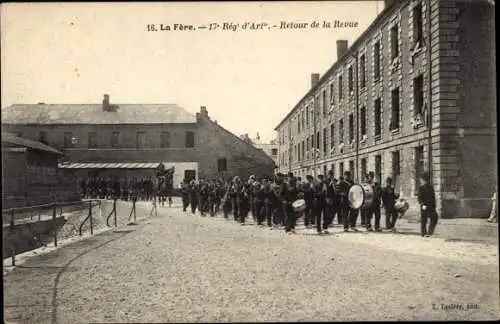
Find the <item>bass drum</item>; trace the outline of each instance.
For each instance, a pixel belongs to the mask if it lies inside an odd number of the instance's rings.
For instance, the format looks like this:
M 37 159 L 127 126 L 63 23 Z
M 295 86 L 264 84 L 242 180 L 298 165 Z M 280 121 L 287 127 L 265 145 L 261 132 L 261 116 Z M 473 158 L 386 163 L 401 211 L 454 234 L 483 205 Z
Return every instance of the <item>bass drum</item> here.
M 356 209 L 363 208 L 367 208 L 371 206 L 373 202 L 374 194 L 373 190 L 372 185 L 364 183 L 360 184 L 356 184 L 351 187 L 348 194 L 348 198 L 351 208 Z
M 303 212 L 306 208 L 306 203 L 304 199 L 299 199 L 292 203 L 292 207 L 295 212 Z

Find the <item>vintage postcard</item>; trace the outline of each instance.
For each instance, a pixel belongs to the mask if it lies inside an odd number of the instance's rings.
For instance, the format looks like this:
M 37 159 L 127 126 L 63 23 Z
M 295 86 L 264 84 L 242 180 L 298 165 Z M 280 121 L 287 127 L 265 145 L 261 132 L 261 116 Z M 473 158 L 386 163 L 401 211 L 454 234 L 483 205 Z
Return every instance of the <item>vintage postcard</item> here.
M 347 321 L 500 320 L 497 188 L 497 165 L 495 0 L 361 0 L 357 1 L 169 2 L 6 3 L 1 5 L 1 106 L 4 323 L 161 323 Z

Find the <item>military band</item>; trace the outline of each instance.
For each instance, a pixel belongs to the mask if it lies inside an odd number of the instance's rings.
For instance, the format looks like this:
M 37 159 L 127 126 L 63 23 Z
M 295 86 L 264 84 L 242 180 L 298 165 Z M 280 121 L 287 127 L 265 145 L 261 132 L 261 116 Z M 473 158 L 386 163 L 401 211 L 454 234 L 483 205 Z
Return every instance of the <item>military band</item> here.
M 246 181 L 237 176 L 231 179 L 202 179 L 196 180 L 184 179 L 178 188 L 182 201 L 182 212 L 187 212 L 189 207 L 192 214 L 198 213 L 202 216 L 214 216 L 221 214 L 229 220 L 231 214 L 233 220 L 241 224 L 245 224 L 250 214 L 255 224 L 273 229 L 284 229 L 286 233 L 294 234 L 298 218 L 303 218 L 304 226 L 309 229 L 315 227 L 318 234 L 326 234 L 336 219 L 336 223 L 343 226 L 345 232 L 356 231 L 357 217 L 361 214 L 361 225 L 372 231 L 372 217 L 375 231 L 381 231 L 381 207 L 385 209 L 385 229 L 394 231 L 396 221 L 400 215 L 395 206 L 399 197 L 392 183 L 392 178 L 387 177 L 384 189 L 372 171 L 363 176 L 363 185 L 370 188 L 370 203 L 354 209 L 349 197 L 352 188 L 359 185 L 353 182 L 351 172 L 347 171 L 337 180 L 331 170 L 326 176 L 320 175 L 316 177 L 307 174 L 304 181 L 290 173 L 286 175 L 280 173 L 272 177 L 263 177 L 259 179 L 252 175 Z M 92 177 L 85 181 L 79 181 L 82 197 L 95 199 L 152 200 L 159 191 L 154 188 L 162 188 L 157 179 L 149 177 L 137 179 Z M 434 214 L 424 211 L 425 217 L 432 220 L 431 230 L 425 230 L 425 235 L 434 232 Z M 432 200 L 425 205 L 430 210 L 434 209 Z M 299 208 L 293 204 L 302 201 L 303 207 Z

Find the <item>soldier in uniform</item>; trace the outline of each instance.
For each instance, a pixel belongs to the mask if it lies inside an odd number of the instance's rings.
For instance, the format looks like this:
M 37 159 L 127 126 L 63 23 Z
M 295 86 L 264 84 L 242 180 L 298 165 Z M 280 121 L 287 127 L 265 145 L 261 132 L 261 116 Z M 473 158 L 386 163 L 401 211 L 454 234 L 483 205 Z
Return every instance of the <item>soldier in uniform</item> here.
M 239 216 L 239 220 L 241 224 L 245 224 L 245 221 L 251 208 L 251 190 L 249 186 L 247 181 L 247 183 L 242 183 L 242 184 L 239 189 L 237 196 L 238 206 Z
M 386 181 L 386 185 L 382 192 L 382 200 L 386 216 L 385 223 L 387 229 L 394 231 L 395 225 L 398 217 L 398 213 L 395 208 L 394 205 L 399 196 L 395 191 L 395 189 L 392 183 L 392 178 L 387 176 Z
M 259 226 L 263 224 L 264 218 L 262 213 L 262 209 L 264 205 L 263 196 L 263 188 L 262 188 L 260 183 L 256 180 L 255 179 L 251 185 L 251 188 L 252 209 L 254 217 L 254 221 L 256 221 Z
M 231 184 L 230 191 L 229 196 L 230 194 L 231 201 L 234 220 L 237 221 L 239 220 L 239 209 L 238 198 L 238 194 L 242 185 L 242 183 L 239 177 L 235 176 Z
M 121 199 L 125 201 L 129 201 L 128 200 L 129 191 L 128 180 L 126 176 L 125 175 L 122 179 L 121 190 L 122 190 L 121 195 Z
M 112 191 L 111 198 L 114 199 L 119 199 L 120 197 L 121 190 L 120 183 L 118 179 L 118 177 L 114 177 L 112 183 Z
M 223 210 L 224 218 L 228 219 L 229 214 L 232 208 L 230 193 L 231 189 L 231 182 L 232 181 L 228 180 L 224 183 L 223 192 L 222 206 Z
M 362 206 L 360 210 L 361 222 L 360 220 L 361 226 L 368 227 L 368 223 L 369 224 L 367 220 L 369 211 L 368 208 L 363 207 Z M 363 184 L 364 183 L 369 183 L 369 179 L 368 174 L 364 174 L 361 176 Z
M 276 181 L 274 186 L 275 202 L 275 225 L 278 226 L 284 226 L 285 224 L 285 214 L 286 210 L 284 208 L 283 199 L 282 195 L 285 189 L 286 184 L 285 182 L 285 178 L 283 174 L 279 173 L 277 176 Z
M 263 217 L 267 222 L 267 226 L 272 229 L 272 197 L 273 193 L 272 192 L 272 188 L 268 178 L 266 176 L 262 181 L 261 200 L 262 198 L 263 204 Z
M 145 182 L 145 192 L 146 200 L 148 201 L 153 199 L 153 182 L 151 178 L 151 176 L 148 176 Z
M 297 185 L 297 179 L 293 175 L 293 173 L 288 173 L 288 182 L 282 188 L 281 196 L 282 198 L 283 208 L 285 211 L 285 232 L 289 234 L 295 233 L 295 229 L 297 217 L 297 214 L 294 210 L 292 205 L 300 196 L 300 191 Z
M 380 222 L 381 214 L 380 209 L 382 193 L 382 189 L 378 183 L 374 181 L 374 172 L 368 172 L 368 181 L 367 183 L 371 185 L 373 189 L 373 201 L 371 205 L 367 209 L 366 219 L 367 225 L 367 230 L 372 232 L 371 219 L 374 214 L 375 216 L 375 231 L 379 232 L 381 231 L 380 226 Z
M 198 206 L 198 194 L 197 190 L 198 190 L 196 181 L 192 179 L 189 185 L 189 203 L 191 206 L 192 215 L 193 214 L 195 214 Z
M 208 211 L 208 205 L 209 187 L 207 182 L 205 179 L 201 179 L 200 182 L 198 192 L 199 205 L 199 209 L 201 216 L 205 216 L 205 215 Z
M 304 194 L 304 199 L 306 203 L 306 208 L 304 212 L 304 224 L 306 228 L 310 228 L 310 226 L 314 224 L 313 218 L 312 216 L 314 215 L 312 211 L 313 209 L 313 188 L 314 184 L 313 182 L 314 178 L 310 175 L 306 175 L 306 180 L 307 181 L 302 184 L 301 189 Z
M 182 199 L 183 211 L 184 212 L 186 212 L 187 208 L 189 205 L 189 190 L 187 180 L 188 179 L 184 178 L 180 185 L 180 191 Z
M 339 208 L 343 222 L 345 232 L 349 232 L 349 226 L 353 231 L 357 231 L 356 226 L 355 228 L 357 217 L 357 211 L 352 209 L 351 208 L 349 203 L 348 196 L 349 191 L 353 184 L 351 181 L 351 175 L 350 171 L 344 171 L 344 178 L 339 182 L 338 191 L 340 198 L 340 203 Z
M 328 173 L 328 177 L 325 181 L 325 207 L 324 211 L 323 230 L 326 233 L 328 228 L 332 223 L 334 217 L 336 213 L 336 205 L 337 195 L 335 189 L 335 180 L 334 175 L 332 169 Z

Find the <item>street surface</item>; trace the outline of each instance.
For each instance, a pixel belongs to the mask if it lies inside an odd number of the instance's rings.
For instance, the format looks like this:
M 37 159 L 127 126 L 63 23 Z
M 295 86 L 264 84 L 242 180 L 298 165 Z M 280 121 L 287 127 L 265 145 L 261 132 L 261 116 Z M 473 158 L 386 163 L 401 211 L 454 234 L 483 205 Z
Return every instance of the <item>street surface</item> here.
M 152 322 L 316 321 L 413 320 L 490 320 L 500 318 L 499 292 L 498 245 L 473 242 L 446 241 L 443 237 L 422 238 L 418 235 L 383 233 L 343 233 L 338 225 L 332 229 L 333 234 L 320 236 L 300 225 L 295 235 L 287 235 L 280 231 L 249 225 L 242 226 L 219 216 L 215 218 L 183 213 L 177 202 L 172 208 L 158 207 L 158 216 L 148 217 L 151 208 L 146 203 L 137 205 L 139 225 L 120 227 L 62 247 L 55 251 L 34 257 L 4 276 L 5 319 L 8 323 Z

